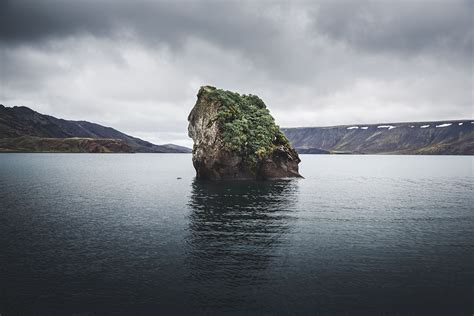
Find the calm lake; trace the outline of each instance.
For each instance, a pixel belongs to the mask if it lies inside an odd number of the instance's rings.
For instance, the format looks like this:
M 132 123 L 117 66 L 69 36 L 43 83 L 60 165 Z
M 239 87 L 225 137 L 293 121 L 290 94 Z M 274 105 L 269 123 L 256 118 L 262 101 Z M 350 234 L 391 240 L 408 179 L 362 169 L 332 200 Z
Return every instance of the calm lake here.
M 33 314 L 45 315 L 146 314 L 345 314 L 417 314 L 471 315 L 474 279 L 474 193 L 473 156 L 385 156 L 301 155 L 300 172 L 306 179 L 266 182 L 200 182 L 195 180 L 190 154 L 0 154 L 0 315 Z

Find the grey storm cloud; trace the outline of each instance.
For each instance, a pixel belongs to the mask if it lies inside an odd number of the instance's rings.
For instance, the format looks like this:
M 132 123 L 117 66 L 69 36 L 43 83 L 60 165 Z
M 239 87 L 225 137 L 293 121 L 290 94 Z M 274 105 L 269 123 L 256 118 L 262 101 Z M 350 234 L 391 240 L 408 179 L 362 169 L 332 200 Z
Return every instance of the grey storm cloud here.
M 260 6 L 254 5 L 242 6 L 241 2 L 207 1 L 182 2 L 178 1 L 108 1 L 60 1 L 56 0 L 34 1 L 15 0 L 4 2 L 2 6 L 2 15 L 0 37 L 2 41 L 12 43 L 33 42 L 47 39 L 88 34 L 99 37 L 117 37 L 131 31 L 138 39 L 150 44 L 166 44 L 178 48 L 186 38 L 197 36 L 223 45 L 236 47 L 259 46 L 261 42 L 275 35 L 279 31 L 268 21 L 264 15 L 258 13 Z
M 460 1 L 433 0 L 427 1 L 367 1 L 363 2 L 346 0 L 322 3 L 315 13 L 314 25 L 315 29 L 335 39 L 364 50 L 388 52 L 395 54 L 402 53 L 406 54 L 450 52 L 472 57 L 473 41 L 473 23 L 474 2 L 468 0 Z
M 186 114 L 193 105 L 198 86 L 208 84 L 240 92 L 257 94 L 265 100 L 281 126 L 348 124 L 365 122 L 449 119 L 473 117 L 473 22 L 474 2 L 466 0 L 446 1 L 348 1 L 206 1 L 96 0 L 70 1 L 48 0 L 0 0 L 0 103 L 7 105 L 26 105 L 49 114 L 72 119 L 86 119 L 114 127 L 158 143 L 171 142 L 190 145 L 186 135 Z

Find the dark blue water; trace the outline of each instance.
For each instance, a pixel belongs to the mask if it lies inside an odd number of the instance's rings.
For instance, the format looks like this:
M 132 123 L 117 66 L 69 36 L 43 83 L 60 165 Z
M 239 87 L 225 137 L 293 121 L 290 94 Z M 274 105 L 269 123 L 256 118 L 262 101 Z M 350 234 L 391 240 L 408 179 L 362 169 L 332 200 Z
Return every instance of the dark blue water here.
M 282 314 L 471 315 L 474 279 L 473 157 L 407 156 L 302 156 L 301 172 L 307 179 L 287 181 L 263 182 L 210 183 L 195 181 L 190 155 L 134 154 L 1 154 L 0 162 L 0 314 L 79 315 L 125 314 Z

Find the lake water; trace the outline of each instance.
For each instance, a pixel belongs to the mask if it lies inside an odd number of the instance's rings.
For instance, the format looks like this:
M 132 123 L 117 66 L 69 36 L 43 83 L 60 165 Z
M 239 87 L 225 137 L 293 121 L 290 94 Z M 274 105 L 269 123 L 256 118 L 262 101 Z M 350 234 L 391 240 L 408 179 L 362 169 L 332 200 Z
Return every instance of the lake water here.
M 341 314 L 417 314 L 471 315 L 474 279 L 474 194 L 473 157 L 303 155 L 300 171 L 305 178 L 292 181 L 213 183 L 195 181 L 190 154 L 0 154 L 0 314 L 61 314 L 98 315 L 107 314 Z

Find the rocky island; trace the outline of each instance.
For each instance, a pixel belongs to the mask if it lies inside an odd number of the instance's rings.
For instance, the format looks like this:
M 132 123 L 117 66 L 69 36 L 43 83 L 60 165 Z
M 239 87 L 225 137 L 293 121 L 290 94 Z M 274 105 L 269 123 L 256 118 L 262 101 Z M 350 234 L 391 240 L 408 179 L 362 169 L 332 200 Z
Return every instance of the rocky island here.
M 255 95 L 243 95 L 209 86 L 204 86 L 198 91 L 197 101 L 188 118 L 189 123 L 188 133 L 194 142 L 192 159 L 198 179 L 215 180 L 223 180 L 234 179 L 239 180 L 258 179 L 262 180 L 295 177 L 301 177 L 298 171 L 299 157 L 297 153 L 291 146 L 287 138 L 280 130 L 263 101 Z

